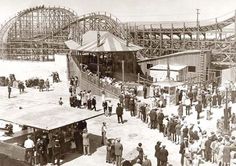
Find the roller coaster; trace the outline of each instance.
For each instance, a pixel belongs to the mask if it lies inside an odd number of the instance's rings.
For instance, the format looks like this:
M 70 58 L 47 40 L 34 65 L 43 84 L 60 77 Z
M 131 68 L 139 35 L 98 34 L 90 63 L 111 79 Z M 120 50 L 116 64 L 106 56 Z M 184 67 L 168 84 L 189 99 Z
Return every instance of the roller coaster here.
M 213 61 L 216 63 L 226 65 L 231 64 L 236 62 L 236 40 L 235 36 L 236 32 L 236 13 L 232 12 L 224 18 L 220 17 L 210 21 L 188 22 L 158 23 L 148 24 L 133 24 L 123 23 L 111 14 L 106 12 L 95 12 L 80 16 L 75 12 L 73 10 L 62 7 L 47 7 L 43 5 L 24 10 L 19 12 L 13 17 L 0 27 L 0 45 L 1 51 L 0 58 L 32 60 L 49 60 L 49 56 L 60 53 L 68 53 L 68 50 L 65 45 L 64 42 L 69 39 L 73 39 L 79 43 L 83 40 L 82 35 L 89 30 L 95 30 L 108 31 L 119 37 L 141 46 L 144 48 L 140 54 L 144 57 L 155 57 L 186 50 L 196 50 L 211 51 L 213 55 Z

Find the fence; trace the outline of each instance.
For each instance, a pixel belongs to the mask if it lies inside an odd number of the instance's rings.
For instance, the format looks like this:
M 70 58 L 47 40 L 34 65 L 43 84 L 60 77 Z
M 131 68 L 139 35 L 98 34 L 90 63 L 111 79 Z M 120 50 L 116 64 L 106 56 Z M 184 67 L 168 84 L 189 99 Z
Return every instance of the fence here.
M 100 92 L 104 90 L 106 92 L 112 94 L 112 95 L 117 97 L 119 96 L 121 92 L 121 88 L 117 87 L 116 87 L 113 85 L 105 82 L 105 83 L 101 81 L 101 79 L 97 76 L 89 74 L 89 72 L 85 71 L 84 72 L 80 63 L 79 65 L 79 61 L 75 58 L 77 57 L 71 56 L 72 57 L 72 61 L 75 63 L 77 70 L 75 69 L 77 74 L 79 77 L 79 84 L 81 85 L 83 81 L 90 84 L 94 87 L 98 89 Z

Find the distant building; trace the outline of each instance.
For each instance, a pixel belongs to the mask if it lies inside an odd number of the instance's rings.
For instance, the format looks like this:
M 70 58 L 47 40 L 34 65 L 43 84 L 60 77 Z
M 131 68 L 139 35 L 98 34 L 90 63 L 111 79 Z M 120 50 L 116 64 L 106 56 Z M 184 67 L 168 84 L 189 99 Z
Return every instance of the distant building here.
M 167 61 L 169 61 L 170 69 L 171 76 L 177 77 L 173 79 L 180 81 L 190 81 L 197 82 L 209 80 L 211 78 L 215 75 L 214 73 L 210 72 L 211 64 L 211 52 L 207 51 L 193 50 L 189 51 L 186 51 L 172 54 L 160 57 L 141 60 L 137 61 L 140 66 L 143 73 L 153 77 L 154 79 L 152 80 L 159 79 L 153 73 L 155 69 L 160 70 L 161 66 L 167 66 Z M 167 68 L 161 70 L 166 71 Z

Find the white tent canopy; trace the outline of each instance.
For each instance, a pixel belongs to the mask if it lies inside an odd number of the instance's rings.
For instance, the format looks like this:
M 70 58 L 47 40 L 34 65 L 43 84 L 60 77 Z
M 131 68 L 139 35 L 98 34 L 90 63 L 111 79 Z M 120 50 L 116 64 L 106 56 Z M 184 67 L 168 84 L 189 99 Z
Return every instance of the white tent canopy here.
M 142 47 L 129 43 L 128 46 L 126 41 L 114 35 L 109 32 L 105 31 L 99 31 L 100 39 L 99 46 L 98 43 L 98 39 L 97 41 L 98 36 L 97 31 L 87 31 L 83 36 L 82 40 L 82 44 L 80 45 L 74 41 L 72 40 L 66 41 L 65 43 L 69 49 L 70 48 L 71 50 L 75 50 L 83 52 L 134 52 L 143 49 Z

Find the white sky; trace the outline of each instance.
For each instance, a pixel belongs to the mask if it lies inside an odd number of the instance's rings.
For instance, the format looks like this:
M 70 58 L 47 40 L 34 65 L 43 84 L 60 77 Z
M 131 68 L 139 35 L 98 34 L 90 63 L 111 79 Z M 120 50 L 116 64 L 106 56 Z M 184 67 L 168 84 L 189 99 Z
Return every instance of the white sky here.
M 116 16 L 122 21 L 126 22 L 127 21 L 167 21 L 196 21 L 196 9 L 199 8 L 200 10 L 200 20 L 202 20 L 219 17 L 230 12 L 233 14 L 236 7 L 236 0 L 0 0 L 0 23 L 8 19 L 15 14 L 20 11 L 27 8 L 37 6 L 37 5 L 64 6 L 72 9 L 80 15 L 91 12 L 96 11 L 106 11 L 111 13 Z

